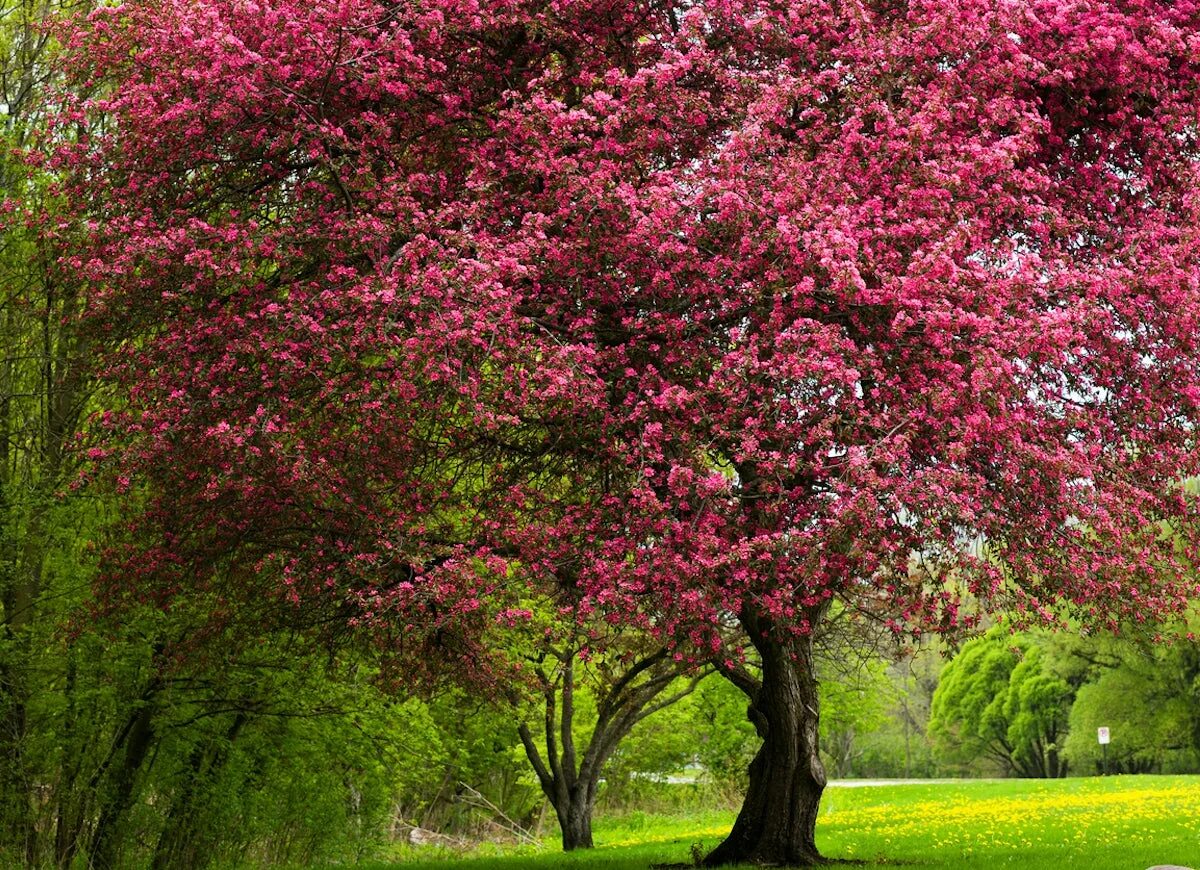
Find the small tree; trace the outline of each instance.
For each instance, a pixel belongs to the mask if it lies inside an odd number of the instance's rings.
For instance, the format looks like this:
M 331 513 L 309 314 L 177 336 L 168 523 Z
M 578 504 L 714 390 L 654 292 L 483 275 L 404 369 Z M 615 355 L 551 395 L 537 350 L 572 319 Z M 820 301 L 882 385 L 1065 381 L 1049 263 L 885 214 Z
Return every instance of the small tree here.
M 674 658 L 666 648 L 646 643 L 644 638 L 625 643 L 621 637 L 583 638 L 574 633 L 546 645 L 536 657 L 534 671 L 542 695 L 544 716 L 539 741 L 526 721 L 519 726 L 520 737 L 539 783 L 558 816 L 564 851 L 592 847 L 592 816 L 604 767 L 636 725 L 692 693 L 705 671 L 683 678 L 695 666 Z M 590 707 L 588 716 L 581 715 L 580 698 L 586 694 Z M 600 647 L 594 654 L 582 644 L 600 641 Z

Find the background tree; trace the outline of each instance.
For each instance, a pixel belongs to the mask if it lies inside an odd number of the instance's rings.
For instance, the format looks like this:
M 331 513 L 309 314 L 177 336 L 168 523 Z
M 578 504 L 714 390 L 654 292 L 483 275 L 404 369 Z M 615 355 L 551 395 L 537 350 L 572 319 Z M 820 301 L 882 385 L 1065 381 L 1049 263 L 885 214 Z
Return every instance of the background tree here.
M 944 670 L 933 698 L 929 730 L 946 753 L 958 762 L 970 764 L 981 758 L 988 758 L 1006 774 L 1028 777 L 1055 777 L 1065 775 L 1067 767 L 1061 752 L 1074 693 L 1071 687 L 1047 668 L 1042 647 L 1030 637 L 1012 634 L 1000 626 L 983 637 L 969 641 Z
M 1029 647 L 1010 675 L 1004 705 L 1004 715 L 1009 720 L 1008 740 L 1014 748 L 1013 759 L 1024 775 L 1055 778 L 1066 775 L 1068 766 L 1063 756 L 1063 743 L 1068 731 L 1068 716 L 1075 698 L 1070 686 L 1047 669 L 1042 648 L 1035 644 Z
M 542 790 L 557 814 L 564 851 L 593 847 L 592 816 L 607 763 L 636 726 L 691 694 L 706 674 L 681 657 L 675 659 L 667 649 L 640 634 L 600 628 L 585 633 L 575 618 L 569 616 L 563 631 L 550 629 L 532 659 L 537 691 L 541 692 L 541 726 L 536 733 L 526 721 L 519 725 L 521 741 Z
M 947 655 L 929 640 L 921 645 L 899 651 L 896 660 L 888 669 L 893 701 L 879 727 L 861 737 L 858 742 L 862 753 L 859 768 L 860 775 L 881 778 L 934 778 L 947 773 L 934 753 L 928 729 L 932 700 Z
M 888 660 L 871 656 L 847 668 L 844 663 L 831 673 L 822 673 L 833 669 L 824 661 L 819 661 L 817 667 L 823 711 L 820 736 L 826 767 L 834 777 L 845 779 L 856 775 L 857 763 L 863 752 L 862 736 L 882 727 L 888 709 L 896 700 L 895 688 L 887 676 Z
M 14 1 L 0 4 L 0 114 L 3 118 L 0 187 L 5 203 L 0 252 L 0 854 L 13 863 L 34 864 L 42 855 L 41 831 L 53 825 L 39 815 L 60 796 L 61 785 L 43 764 L 58 749 L 44 740 L 46 724 L 62 711 L 46 705 L 45 685 L 66 678 L 67 690 L 57 698 L 73 695 L 77 661 L 54 628 L 65 611 L 63 597 L 77 600 L 78 568 L 83 530 L 96 528 L 95 507 L 68 495 L 68 486 L 79 467 L 71 449 L 92 388 L 88 348 L 78 329 L 82 304 L 75 279 L 56 264 L 53 249 L 37 231 L 55 220 L 59 205 L 46 173 L 21 161 L 21 153 L 45 154 L 34 146 L 46 116 L 46 90 L 55 79 L 49 57 L 56 43 L 42 22 L 67 8 L 63 3 Z
M 740 800 L 745 791 L 747 770 L 758 749 L 758 739 L 753 726 L 747 718 L 745 695 L 734 685 L 726 679 L 708 679 L 699 687 L 692 703 L 693 722 L 691 726 L 696 736 L 695 742 L 696 756 L 720 794 Z
M 1185 637 L 1186 628 L 1169 633 L 1172 642 L 1163 646 L 1152 645 L 1147 638 L 1119 642 L 1106 637 L 1062 638 L 1063 669 L 1081 671 L 1086 681 L 1080 686 L 1070 713 L 1070 732 L 1065 743 L 1066 752 L 1079 773 L 1102 773 L 1103 753 L 1097 741 L 1097 727 L 1109 727 L 1113 741 L 1107 748 L 1109 773 L 1166 772 L 1189 772 L 1200 768 L 1200 708 L 1197 704 L 1197 694 L 1200 690 L 1200 661 L 1195 644 Z

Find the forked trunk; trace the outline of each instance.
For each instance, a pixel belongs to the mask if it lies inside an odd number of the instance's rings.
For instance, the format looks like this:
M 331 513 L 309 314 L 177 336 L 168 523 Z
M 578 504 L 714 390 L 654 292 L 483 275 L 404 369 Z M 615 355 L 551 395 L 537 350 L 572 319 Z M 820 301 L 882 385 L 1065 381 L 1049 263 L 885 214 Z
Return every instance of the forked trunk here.
M 763 742 L 749 769 L 748 793 L 730 834 L 703 862 L 710 867 L 739 863 L 785 866 L 809 866 L 828 863 L 819 853 L 814 839 L 820 797 L 827 781 L 818 748 L 819 708 L 810 637 L 783 641 L 770 635 L 764 620 L 749 617 L 743 621 L 762 658 L 762 681 L 751 700 L 748 714 Z
M 574 733 L 575 717 L 575 660 L 579 652 L 574 646 L 558 651 L 547 649 L 542 658 L 553 656 L 560 664 L 553 677 L 539 665 L 536 672 L 541 682 L 545 704 L 544 727 L 545 757 L 537 744 L 527 723 L 520 723 L 518 731 L 527 755 L 545 795 L 555 809 L 561 831 L 564 851 L 593 848 L 592 815 L 604 766 L 619 744 L 640 721 L 691 693 L 705 672 L 698 673 L 685 688 L 668 696 L 666 691 L 686 669 L 661 647 L 633 660 L 597 699 L 597 719 L 582 755 L 578 754 Z

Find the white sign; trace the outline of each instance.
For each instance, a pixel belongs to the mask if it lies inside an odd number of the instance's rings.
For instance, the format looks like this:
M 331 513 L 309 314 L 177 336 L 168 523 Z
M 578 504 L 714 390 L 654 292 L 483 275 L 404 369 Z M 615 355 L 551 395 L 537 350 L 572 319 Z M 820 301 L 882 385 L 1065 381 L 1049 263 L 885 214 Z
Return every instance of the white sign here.
M 1097 732 L 1098 734 L 1098 743 L 1102 745 L 1110 743 L 1110 731 L 1108 727 L 1099 727 Z

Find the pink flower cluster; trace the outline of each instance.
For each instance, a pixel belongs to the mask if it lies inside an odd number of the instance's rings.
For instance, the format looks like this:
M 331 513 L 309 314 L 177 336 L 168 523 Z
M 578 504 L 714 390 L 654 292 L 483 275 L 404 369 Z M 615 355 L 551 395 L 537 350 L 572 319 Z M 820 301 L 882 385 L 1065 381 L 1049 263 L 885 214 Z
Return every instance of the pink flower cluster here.
M 87 321 L 129 403 L 106 423 L 102 458 L 148 496 L 125 544 L 110 553 L 111 592 L 166 600 L 183 588 L 220 588 L 374 625 L 409 652 L 437 642 L 469 666 L 495 616 L 514 624 L 531 591 L 577 590 L 586 613 L 655 630 L 690 655 L 719 649 L 722 625 L 745 611 L 802 634 L 834 598 L 902 629 L 956 626 L 964 598 L 1017 607 L 1038 618 L 1144 619 L 1180 608 L 1196 591 L 1196 499 L 1181 482 L 1196 471 L 1200 394 L 1200 2 L 1155 0 L 846 0 L 433 0 L 401 4 L 359 0 L 130 0 L 71 23 L 65 35 L 74 88 L 57 123 L 92 118 L 95 136 L 60 145 L 53 161 L 81 230 L 53 233 L 89 294 Z

